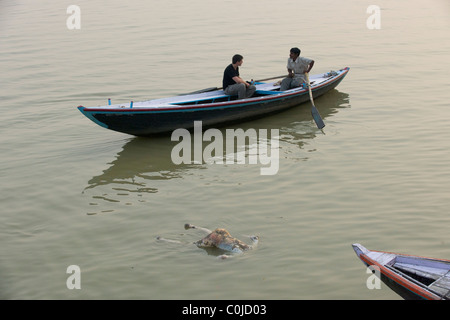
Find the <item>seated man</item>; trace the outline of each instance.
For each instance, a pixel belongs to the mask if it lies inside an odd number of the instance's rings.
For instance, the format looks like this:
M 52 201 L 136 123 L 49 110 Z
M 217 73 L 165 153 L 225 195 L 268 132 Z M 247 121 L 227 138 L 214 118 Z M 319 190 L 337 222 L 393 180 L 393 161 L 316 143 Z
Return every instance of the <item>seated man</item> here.
M 302 84 L 306 82 L 305 73 L 309 73 L 312 68 L 314 64 L 314 60 L 309 59 L 304 57 L 300 57 L 300 52 L 301 52 L 299 48 L 292 48 L 290 51 L 290 57 L 288 58 L 287 67 L 289 75 L 281 82 L 280 91 L 284 91 L 301 86 Z
M 243 55 L 235 54 L 232 59 L 232 64 L 228 65 L 224 71 L 223 80 L 223 89 L 226 95 L 238 95 L 238 99 L 248 98 L 252 96 L 256 90 L 255 86 L 244 81 L 239 75 L 239 68 L 243 63 Z

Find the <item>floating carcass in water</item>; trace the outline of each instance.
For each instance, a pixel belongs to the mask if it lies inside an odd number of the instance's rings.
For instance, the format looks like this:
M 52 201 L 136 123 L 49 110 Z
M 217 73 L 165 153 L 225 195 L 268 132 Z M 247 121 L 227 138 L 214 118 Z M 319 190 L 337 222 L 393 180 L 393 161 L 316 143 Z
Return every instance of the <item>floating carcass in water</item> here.
M 253 248 L 258 243 L 259 237 L 254 235 L 250 236 L 250 240 L 252 241 L 252 245 L 247 244 L 238 239 L 232 237 L 228 231 L 222 228 L 218 228 L 212 231 L 205 228 L 195 226 L 191 224 L 185 224 L 185 229 L 196 229 L 201 230 L 207 233 L 207 236 L 193 243 L 201 248 L 217 248 L 225 251 L 231 253 L 236 253 L 240 254 Z M 156 239 L 158 240 L 177 243 L 181 243 L 180 241 L 167 239 L 158 236 Z M 230 256 L 224 254 L 219 256 L 219 258 L 226 258 Z

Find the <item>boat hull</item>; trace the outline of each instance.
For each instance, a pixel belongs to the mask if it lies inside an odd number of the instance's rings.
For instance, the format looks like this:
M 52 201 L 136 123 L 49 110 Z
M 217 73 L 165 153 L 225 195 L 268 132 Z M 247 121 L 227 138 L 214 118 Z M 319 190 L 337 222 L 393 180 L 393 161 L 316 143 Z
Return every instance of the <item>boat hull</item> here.
M 435 259 L 416 256 L 369 250 L 359 244 L 352 244 L 353 248 L 359 258 L 366 266 L 370 266 L 379 270 L 382 281 L 395 292 L 403 298 L 407 300 L 450 300 L 450 260 Z
M 223 102 L 199 103 L 194 105 L 170 104 L 164 106 L 128 108 L 121 107 L 101 108 L 79 106 L 78 109 L 87 117 L 99 125 L 108 129 L 136 136 L 147 136 L 167 134 L 179 128 L 192 129 L 195 121 L 202 121 L 202 128 L 217 127 L 259 118 L 291 108 L 309 100 L 309 94 L 306 89 L 301 88 L 279 93 L 268 92 L 268 94 L 253 98 Z M 348 73 L 349 67 L 339 71 L 337 75 L 312 88 L 313 98 L 318 97 L 335 88 Z

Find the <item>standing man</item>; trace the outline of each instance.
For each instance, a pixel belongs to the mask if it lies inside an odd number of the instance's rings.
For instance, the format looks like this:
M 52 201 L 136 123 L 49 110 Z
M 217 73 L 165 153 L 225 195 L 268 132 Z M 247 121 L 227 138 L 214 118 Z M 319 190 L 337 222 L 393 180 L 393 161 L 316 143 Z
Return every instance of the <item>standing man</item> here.
M 243 63 L 243 55 L 235 54 L 232 59 L 232 64 L 228 65 L 224 71 L 223 80 L 223 89 L 226 95 L 238 95 L 238 99 L 248 98 L 252 96 L 256 90 L 255 86 L 244 81 L 239 75 L 239 68 Z
M 300 57 L 301 50 L 295 47 L 290 50 L 290 55 L 288 59 L 287 65 L 287 69 L 289 74 L 287 78 L 286 78 L 281 82 L 280 91 L 283 91 L 298 87 L 306 82 L 305 73 L 309 73 L 312 68 L 314 64 L 314 60 L 308 59 L 310 58 Z

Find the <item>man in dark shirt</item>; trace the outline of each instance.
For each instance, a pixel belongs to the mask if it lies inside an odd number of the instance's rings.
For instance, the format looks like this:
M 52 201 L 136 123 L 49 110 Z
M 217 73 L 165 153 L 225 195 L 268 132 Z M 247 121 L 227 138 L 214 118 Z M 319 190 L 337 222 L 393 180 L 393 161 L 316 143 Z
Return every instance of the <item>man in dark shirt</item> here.
M 248 98 L 252 96 L 256 90 L 255 86 L 244 81 L 239 75 L 239 68 L 243 63 L 243 55 L 235 54 L 232 59 L 232 64 L 228 65 L 224 71 L 223 80 L 223 89 L 226 95 L 238 95 L 238 99 Z

